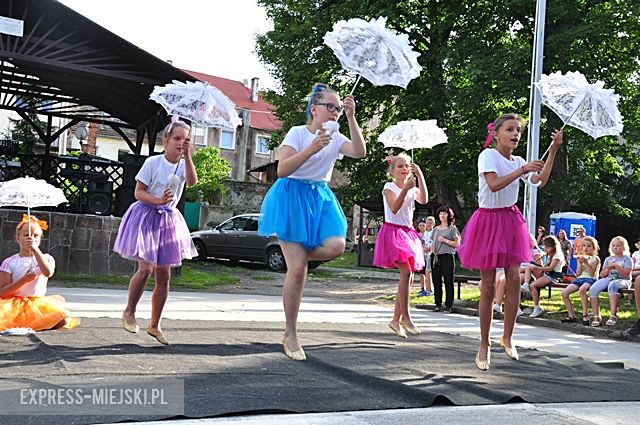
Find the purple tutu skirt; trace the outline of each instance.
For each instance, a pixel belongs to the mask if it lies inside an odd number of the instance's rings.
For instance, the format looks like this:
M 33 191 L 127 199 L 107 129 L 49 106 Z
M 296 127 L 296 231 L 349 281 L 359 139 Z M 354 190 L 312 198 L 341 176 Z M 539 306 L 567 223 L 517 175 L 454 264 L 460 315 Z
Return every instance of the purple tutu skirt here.
M 190 259 L 197 256 L 197 251 L 191 239 L 190 232 L 182 215 L 178 210 L 164 206 L 154 206 L 137 201 L 129 207 L 122 219 L 113 250 L 124 258 L 137 261 L 141 260 L 159 266 L 167 266 L 172 267 L 181 265 L 183 259 Z
M 532 248 L 530 234 L 523 216 L 516 205 L 509 207 L 492 209 L 480 208 L 474 212 L 463 230 L 461 237 L 461 245 L 456 249 L 462 266 L 468 269 L 485 270 L 491 270 L 525 262 L 529 262 Z
M 396 268 L 398 263 L 404 263 L 409 262 L 410 266 L 413 271 L 417 271 L 421 270 L 425 267 L 425 263 L 423 247 L 419 234 L 412 228 L 385 222 L 382 226 L 376 238 L 374 253 L 374 265 L 378 267 L 387 268 Z

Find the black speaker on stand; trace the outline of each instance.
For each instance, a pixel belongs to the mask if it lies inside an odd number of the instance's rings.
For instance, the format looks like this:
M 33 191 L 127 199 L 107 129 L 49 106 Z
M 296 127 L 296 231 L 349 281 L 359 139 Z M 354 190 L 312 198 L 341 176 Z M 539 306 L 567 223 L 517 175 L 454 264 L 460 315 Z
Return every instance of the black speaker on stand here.
M 85 207 L 85 212 L 89 214 L 102 215 L 110 215 L 112 207 L 113 182 L 103 182 L 89 181 L 87 187 L 87 191 Z

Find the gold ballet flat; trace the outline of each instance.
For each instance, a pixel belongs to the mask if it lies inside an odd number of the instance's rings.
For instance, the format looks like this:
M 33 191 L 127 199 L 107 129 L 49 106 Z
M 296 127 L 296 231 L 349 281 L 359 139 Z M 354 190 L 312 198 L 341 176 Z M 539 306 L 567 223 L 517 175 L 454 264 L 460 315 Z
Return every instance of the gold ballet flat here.
M 306 359 L 306 355 L 302 347 L 299 350 L 293 351 L 290 348 L 284 334 L 282 336 L 282 343 L 284 350 L 285 355 L 291 359 L 293 360 L 300 361 L 305 361 Z
M 161 331 L 155 331 L 150 328 L 146 329 L 147 334 L 153 337 L 159 342 L 162 344 L 166 345 L 170 345 L 169 341 Z
M 475 360 L 475 364 L 477 368 L 483 371 L 488 371 L 490 366 L 490 348 L 487 352 L 487 359 L 485 360 L 481 360 L 479 356 L 479 351 L 476 355 Z
M 420 335 L 421 333 L 420 329 L 415 326 L 410 327 L 403 322 L 401 320 L 400 324 L 404 330 L 408 333 L 412 335 Z
M 398 337 L 403 338 L 408 338 L 408 337 L 403 327 L 399 325 L 394 325 L 394 322 L 390 322 L 388 326 Z
M 128 323 L 124 317 L 122 319 L 122 327 L 127 331 L 131 333 L 136 333 L 139 331 L 139 327 L 137 323 Z
M 507 356 L 514 360 L 519 360 L 519 355 L 515 346 L 515 345 L 510 348 L 506 346 L 502 337 L 501 337 L 499 341 L 499 345 L 504 348 L 505 352 Z

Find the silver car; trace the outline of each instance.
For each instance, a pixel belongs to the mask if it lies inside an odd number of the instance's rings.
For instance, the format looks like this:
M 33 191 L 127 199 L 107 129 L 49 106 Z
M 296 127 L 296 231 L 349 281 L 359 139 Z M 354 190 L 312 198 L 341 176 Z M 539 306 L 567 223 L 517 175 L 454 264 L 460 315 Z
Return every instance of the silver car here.
M 211 229 L 198 231 L 190 233 L 198 252 L 198 259 L 215 258 L 228 259 L 233 262 L 244 261 L 260 262 L 266 264 L 268 268 L 274 271 L 282 271 L 286 269 L 286 263 L 276 235 L 267 237 L 258 235 L 258 213 L 234 216 Z M 316 268 L 321 262 L 309 262 L 309 268 Z

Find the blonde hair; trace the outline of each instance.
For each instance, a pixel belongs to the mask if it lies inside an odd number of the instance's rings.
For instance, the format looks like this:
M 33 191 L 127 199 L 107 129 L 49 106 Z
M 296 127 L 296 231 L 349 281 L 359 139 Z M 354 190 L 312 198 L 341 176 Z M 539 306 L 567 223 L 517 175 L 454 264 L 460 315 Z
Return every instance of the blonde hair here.
M 591 242 L 594 248 L 594 251 L 595 255 L 598 255 L 600 249 L 598 241 L 594 238 L 590 236 L 587 236 L 583 238 L 582 243 L 584 244 L 585 241 Z
M 398 163 L 401 159 L 405 161 L 407 164 L 411 164 L 411 159 L 408 155 L 404 153 L 400 153 L 400 154 L 394 156 L 390 158 L 389 163 L 388 170 L 388 174 L 389 178 L 393 178 L 392 170 Z
M 174 122 L 170 122 L 163 130 L 161 134 L 162 134 L 162 140 L 163 142 L 168 139 L 175 128 L 180 127 L 178 128 L 183 128 L 189 132 L 191 131 L 191 126 L 190 126 L 185 122 L 181 120 L 178 120 Z
M 431 221 L 435 224 L 436 222 L 435 217 L 431 216 L 428 216 L 426 219 L 426 221 Z
M 623 246 L 623 253 L 621 254 L 629 256 L 630 254 L 630 250 L 628 242 L 624 237 L 620 236 L 616 236 L 611 239 L 608 250 L 610 255 L 613 256 L 614 254 L 612 251 L 612 244 L 616 241 L 622 244 Z

